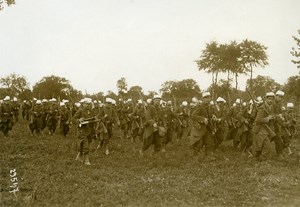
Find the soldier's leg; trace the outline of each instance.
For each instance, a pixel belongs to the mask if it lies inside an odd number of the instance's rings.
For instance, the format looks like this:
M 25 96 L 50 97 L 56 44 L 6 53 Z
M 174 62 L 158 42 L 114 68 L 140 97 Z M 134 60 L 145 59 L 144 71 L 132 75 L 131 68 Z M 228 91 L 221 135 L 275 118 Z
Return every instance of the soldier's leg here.
M 153 133 L 153 137 L 154 151 L 155 153 L 160 151 L 162 147 L 162 140 L 165 139 L 166 135 L 160 136 L 158 131 L 157 131 Z
M 212 132 L 207 131 L 204 136 L 203 139 L 203 140 L 205 147 L 205 155 L 209 156 L 209 157 L 213 155 L 213 151 L 214 147 L 215 144 L 214 139 L 211 133 Z
M 8 128 L 8 121 L 7 121 L 3 123 L 2 127 L 2 131 L 5 137 L 6 135 L 7 137 L 9 129 Z
M 283 151 L 283 143 L 282 138 L 280 134 L 275 134 L 277 135 L 273 137 L 273 140 L 275 144 L 275 148 L 277 155 L 281 156 Z
M 259 142 L 259 134 L 255 133 L 253 133 L 253 144 L 252 142 L 253 157 L 256 159 L 258 159 L 261 153 L 261 150 Z
M 41 117 L 39 117 L 37 118 L 35 124 L 36 122 L 36 127 L 35 125 L 36 129 L 36 132 L 39 136 L 42 130 L 42 127 L 43 121 Z
M 177 137 L 178 140 L 181 140 L 183 136 L 183 127 L 182 126 L 178 126 Z
M 105 149 L 105 154 L 108 155 L 109 155 L 110 151 L 109 153 L 109 144 L 111 137 L 112 139 L 113 133 L 112 124 L 108 124 L 107 127 L 107 133 L 104 133 L 104 140 L 103 145 Z
M 203 139 L 203 138 L 199 136 L 198 138 L 198 141 L 191 145 L 191 149 L 193 150 L 193 155 L 196 156 L 197 156 L 200 151 L 203 147 L 204 144 Z M 197 138 L 198 137 L 194 136 L 195 139 L 197 139 Z
M 152 134 L 145 138 L 144 139 L 143 141 L 142 152 L 146 151 L 152 144 L 154 139 L 154 137 L 153 132 Z
M 33 135 L 34 131 L 34 121 L 33 123 L 29 123 L 29 128 L 32 135 Z
M 253 151 L 252 151 L 251 147 L 253 143 L 253 138 L 254 134 L 251 130 L 249 132 L 248 130 L 247 136 L 246 147 L 246 151 L 250 157 L 251 156 L 252 156 Z
M 247 132 L 243 132 L 240 136 L 241 150 L 243 153 L 246 151 L 247 145 Z
M 225 138 L 224 130 L 220 129 L 218 129 L 215 135 L 215 144 L 214 149 L 218 148 L 221 143 L 222 143 Z
M 261 161 L 264 161 L 268 159 L 270 155 L 271 150 L 271 146 L 270 141 L 268 137 L 269 136 L 264 136 L 262 144 L 261 159 Z

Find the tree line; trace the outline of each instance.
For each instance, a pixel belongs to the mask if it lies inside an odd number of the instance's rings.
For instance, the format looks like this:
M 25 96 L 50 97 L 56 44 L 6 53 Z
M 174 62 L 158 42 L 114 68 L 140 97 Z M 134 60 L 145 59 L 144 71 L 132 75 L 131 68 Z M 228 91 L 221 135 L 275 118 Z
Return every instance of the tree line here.
M 54 76 L 54 75 L 44 77 L 39 81 L 33 85 L 32 90 L 30 87 L 26 77 L 13 73 L 5 77 L 0 78 L 0 99 L 3 99 L 7 95 L 12 97 L 16 97 L 21 100 L 29 100 L 34 98 L 43 99 L 57 98 L 61 100 L 64 99 L 68 99 L 74 102 L 79 100 L 84 97 L 88 97 L 102 101 L 107 97 L 113 98 L 117 100 L 122 99 L 126 100 L 129 99 L 137 100 L 141 98 L 145 99 L 154 97 L 153 96 L 159 93 L 155 91 L 150 91 L 146 94 L 141 86 L 136 85 L 129 87 L 127 83 L 126 78 L 122 77 L 117 81 L 116 86 L 119 92 L 107 91 L 106 95 L 102 91 L 92 94 L 88 94 L 74 88 L 69 80 L 63 77 Z M 283 86 L 270 77 L 258 75 L 256 78 L 248 79 L 247 81 L 246 88 L 250 88 L 250 82 L 251 84 L 251 93 L 256 96 L 264 96 L 269 91 L 276 91 L 280 89 L 285 91 L 287 101 L 291 101 L 295 103 L 300 103 L 300 76 L 293 76 L 288 78 L 287 82 Z M 184 79 L 179 81 L 173 80 L 166 81 L 161 85 L 160 92 L 164 100 L 169 100 L 179 104 L 182 100 L 190 101 L 192 97 L 201 98 L 201 93 L 202 91 L 196 81 L 192 79 Z M 241 98 L 245 100 L 250 100 L 247 92 L 236 89 L 230 85 L 227 80 L 221 79 L 216 83 L 212 83 L 206 90 L 211 92 L 214 91 L 216 97 L 221 96 L 229 101 L 237 98 Z
M 250 91 L 255 96 L 263 96 L 269 91 L 275 91 L 279 89 L 286 91 L 286 99 L 295 103 L 300 103 L 300 75 L 289 77 L 284 85 L 281 85 L 269 76 L 258 76 L 253 79 L 253 70 L 257 68 L 265 68 L 268 64 L 267 47 L 257 42 L 246 39 L 239 43 L 235 40 L 228 43 L 219 43 L 215 41 L 206 44 L 206 47 L 202 51 L 199 59 L 195 61 L 200 71 L 202 70 L 212 75 L 212 83 L 207 89 L 213 94 L 213 98 L 220 96 L 228 100 L 229 103 L 237 98 L 241 98 L 245 100 L 249 99 L 248 94 L 244 91 L 238 90 L 238 76 L 245 73 L 249 78 L 246 83 L 246 91 Z M 112 91 L 108 91 L 106 96 L 102 91 L 95 94 L 88 94 L 76 89 L 72 86 L 70 81 L 65 78 L 52 75 L 43 77 L 42 79 L 33 85 L 32 90 L 30 87 L 26 77 L 13 73 L 5 77 L 0 77 L 0 99 L 7 95 L 18 98 L 22 100 L 28 100 L 33 98 L 46 99 L 54 98 L 65 99 L 78 100 L 83 97 L 89 97 L 99 100 L 104 100 L 105 97 L 128 99 L 130 98 L 136 100 L 142 98 L 150 98 L 159 92 L 151 91 L 145 94 L 141 86 L 135 85 L 128 88 L 126 78 L 122 77 L 116 83 L 118 91 L 117 95 Z M 178 102 L 191 99 L 191 97 L 196 97 L 200 98 L 201 90 L 196 81 L 192 79 L 184 79 L 182 80 L 168 80 L 163 83 L 159 91 L 164 99 Z M 298 47 L 293 47 L 290 53 L 293 57 L 292 61 L 300 70 L 300 37 L 292 36 Z M 227 74 L 227 79 L 219 79 L 219 74 Z M 232 86 L 235 82 L 235 87 Z M 300 29 L 298 33 L 300 36 Z

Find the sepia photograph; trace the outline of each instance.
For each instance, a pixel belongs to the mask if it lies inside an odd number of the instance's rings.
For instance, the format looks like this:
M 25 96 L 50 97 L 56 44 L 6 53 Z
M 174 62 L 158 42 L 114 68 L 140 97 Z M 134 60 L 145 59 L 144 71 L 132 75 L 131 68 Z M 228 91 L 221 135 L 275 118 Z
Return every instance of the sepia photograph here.
M 294 0 L 185 0 L 0 0 L 0 207 L 208 207 L 300 207 L 300 1 Z

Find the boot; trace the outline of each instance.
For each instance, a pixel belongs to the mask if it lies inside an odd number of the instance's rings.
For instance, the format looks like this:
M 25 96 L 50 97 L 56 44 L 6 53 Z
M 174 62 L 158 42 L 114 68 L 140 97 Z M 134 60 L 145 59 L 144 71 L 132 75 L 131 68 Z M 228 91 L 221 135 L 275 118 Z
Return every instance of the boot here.
M 84 164 L 87 165 L 91 165 L 91 164 L 87 155 L 85 157 Z
M 109 153 L 110 153 L 108 148 L 106 148 L 105 153 L 105 155 L 109 155 Z
M 293 153 L 290 148 L 291 147 L 287 147 L 287 155 L 292 155 Z

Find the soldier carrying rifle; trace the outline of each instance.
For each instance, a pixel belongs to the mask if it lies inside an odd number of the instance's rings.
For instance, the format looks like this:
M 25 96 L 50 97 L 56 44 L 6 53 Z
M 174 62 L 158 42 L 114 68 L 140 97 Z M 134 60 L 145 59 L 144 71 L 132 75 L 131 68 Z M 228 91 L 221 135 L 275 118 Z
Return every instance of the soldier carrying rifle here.
M 267 160 L 270 154 L 271 148 L 270 140 L 276 136 L 275 132 L 274 131 L 274 119 L 275 121 L 276 117 L 274 114 L 273 102 L 276 95 L 272 92 L 270 92 L 266 94 L 266 99 L 264 103 L 258 108 L 257 116 L 256 116 L 252 130 L 253 134 L 253 153 L 255 159 L 259 161 L 262 161 Z
M 84 164 L 87 165 L 91 165 L 88 155 L 89 155 L 89 144 L 90 144 L 95 133 L 95 122 L 92 122 L 92 120 L 96 119 L 96 115 L 97 114 L 93 113 L 92 106 L 92 100 L 89 98 L 85 98 L 82 104 L 82 108 L 80 109 L 74 114 L 73 119 L 76 119 L 78 124 L 77 133 L 76 138 L 77 136 L 77 144 L 76 146 L 78 153 L 75 160 L 82 161 L 82 156 L 84 159 Z
M 3 99 L 3 103 L 0 107 L 0 128 L 2 132 L 3 132 L 5 136 L 7 136 L 9 131 L 12 130 L 13 124 L 13 109 L 10 102 L 10 98 L 11 97 L 7 96 Z
M 195 110 L 191 116 L 192 121 L 193 121 L 190 141 L 191 147 L 194 153 L 194 157 L 197 158 L 198 154 L 201 150 L 201 154 L 211 160 L 215 160 L 213 153 L 214 142 L 213 137 L 213 130 L 214 130 L 211 123 L 212 123 L 213 113 L 211 106 L 210 108 L 211 95 L 209 92 L 205 92 L 202 94 L 203 100 L 203 104 L 199 105 L 197 109 Z M 203 152 L 202 150 L 205 146 L 205 151 Z

